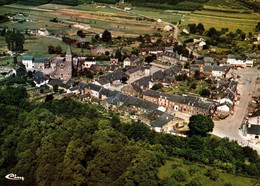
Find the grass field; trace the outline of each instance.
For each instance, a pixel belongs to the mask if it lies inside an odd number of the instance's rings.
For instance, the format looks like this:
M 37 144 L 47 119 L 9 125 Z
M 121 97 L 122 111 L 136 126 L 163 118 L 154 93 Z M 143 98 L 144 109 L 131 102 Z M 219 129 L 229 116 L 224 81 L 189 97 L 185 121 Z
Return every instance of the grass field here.
M 171 178 L 174 173 L 175 169 L 180 169 L 187 173 L 187 180 L 183 182 L 178 183 L 178 185 L 183 185 L 188 184 L 190 180 L 199 178 L 198 182 L 199 181 L 202 185 L 211 186 L 223 186 L 223 185 L 228 183 L 233 185 L 234 186 L 252 186 L 256 184 L 257 180 L 256 179 L 239 176 L 223 172 L 222 170 L 216 169 L 216 171 L 219 175 L 219 178 L 215 181 L 214 181 L 208 178 L 210 177 L 204 176 L 207 171 L 207 169 L 211 169 L 214 167 L 210 167 L 194 162 L 190 163 L 190 162 L 187 163 L 181 159 L 175 158 L 166 161 L 166 164 L 158 169 L 158 177 L 162 180 L 166 180 L 171 179 Z M 197 170 L 195 174 L 193 175 L 189 175 L 189 169 L 191 169 L 191 167 L 195 167 L 195 165 Z
M 210 84 L 204 81 L 200 80 L 195 80 L 191 82 L 186 81 L 182 81 L 177 84 L 170 87 L 165 87 L 164 86 L 163 91 L 169 94 L 178 94 L 180 95 L 190 93 L 195 94 L 199 94 L 199 92 L 203 89 L 210 89 Z M 192 84 L 196 84 L 196 88 L 194 89 L 191 88 L 191 86 Z
M 253 32 L 256 26 L 260 19 L 260 13 L 254 13 L 253 11 L 246 8 L 242 6 L 233 0 L 211 0 L 205 5 L 202 10 L 197 10 L 193 12 L 186 16 L 185 16 L 184 20 L 181 25 L 183 27 L 187 27 L 188 24 L 196 23 L 196 24 L 200 23 L 204 24 L 205 28 L 208 29 L 211 27 L 215 27 L 218 31 L 222 28 L 229 28 L 230 31 L 235 31 L 236 29 L 240 29 L 246 33 Z

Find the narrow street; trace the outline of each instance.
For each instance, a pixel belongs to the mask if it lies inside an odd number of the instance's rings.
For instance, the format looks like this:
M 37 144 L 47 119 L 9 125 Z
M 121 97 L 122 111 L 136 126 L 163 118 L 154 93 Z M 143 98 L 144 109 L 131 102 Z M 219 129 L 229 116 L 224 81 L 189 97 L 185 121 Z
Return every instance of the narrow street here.
M 243 85 L 241 90 L 240 93 L 241 95 L 239 104 L 235 106 L 234 115 L 231 116 L 224 120 L 220 121 L 215 121 L 215 126 L 213 132 L 212 131 L 213 134 L 222 138 L 227 137 L 231 140 L 233 140 L 237 141 L 240 145 L 245 146 L 247 145 L 258 151 L 259 155 L 260 153 L 260 146 L 255 145 L 249 141 L 243 138 L 239 133 L 239 128 L 240 128 L 243 121 L 243 120 L 246 116 L 248 105 L 251 99 L 251 96 L 254 91 L 256 84 L 256 79 L 258 75 L 258 70 L 255 68 L 250 68 L 246 69 L 242 69 L 238 71 L 236 71 L 236 74 L 242 76 L 242 78 L 247 80 L 245 85 Z

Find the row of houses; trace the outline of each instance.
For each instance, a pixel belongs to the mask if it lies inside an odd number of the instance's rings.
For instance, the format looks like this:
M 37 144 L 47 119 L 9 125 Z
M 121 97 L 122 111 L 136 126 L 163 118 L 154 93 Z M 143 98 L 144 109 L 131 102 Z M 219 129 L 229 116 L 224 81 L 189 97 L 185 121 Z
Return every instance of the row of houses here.
M 161 92 L 150 90 L 148 90 L 143 93 L 143 99 L 146 100 L 156 103 L 163 107 L 167 110 L 171 112 L 181 112 L 186 113 L 191 115 L 198 114 L 202 114 L 208 116 L 213 116 L 215 112 L 216 108 L 217 102 L 199 97 L 191 95 L 181 95 L 183 96 L 177 95 L 172 95 Z
M 243 67 L 241 68 L 248 67 L 253 67 L 254 59 L 250 57 L 248 57 L 245 59 L 240 56 L 230 55 L 228 55 L 227 62 L 227 64 L 232 65 L 238 67 Z
M 139 119 L 145 123 L 151 128 L 158 132 L 172 133 L 176 133 L 179 127 L 183 126 L 184 120 L 178 117 L 173 114 L 166 113 L 164 109 L 160 107 L 160 105 L 150 101 L 132 96 L 127 95 L 119 91 L 113 90 L 108 89 L 93 83 L 86 84 L 82 83 L 75 84 L 75 82 L 71 81 L 63 81 L 59 79 L 52 79 L 48 82 L 48 86 L 52 88 L 57 84 L 60 88 L 66 90 L 64 96 L 70 95 L 75 97 L 76 96 L 82 100 L 86 100 L 96 104 L 100 104 L 101 105 L 108 110 L 113 110 L 118 112 L 124 115 L 131 115 L 135 116 Z

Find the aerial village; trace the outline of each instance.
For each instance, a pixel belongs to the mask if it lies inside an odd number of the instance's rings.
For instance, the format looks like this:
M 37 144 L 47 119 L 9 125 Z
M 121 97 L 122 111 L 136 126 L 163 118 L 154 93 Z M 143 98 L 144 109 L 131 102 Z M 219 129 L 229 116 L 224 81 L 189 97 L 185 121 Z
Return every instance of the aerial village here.
M 254 63 L 259 59 L 257 55 L 253 54 L 243 59 L 243 58 L 232 55 L 228 55 L 226 60 L 219 61 L 211 57 L 202 57 L 191 59 L 174 52 L 172 47 L 163 47 L 143 48 L 139 51 L 140 57 L 133 54 L 129 57 L 125 58 L 121 66 L 116 58 L 110 58 L 110 65 L 101 65 L 97 64 L 95 57 L 81 56 L 74 56 L 69 45 L 65 57 L 57 57 L 53 59 L 45 58 L 37 58 L 37 56 L 24 56 L 22 62 L 25 68 L 17 65 L 12 71 L 15 75 L 20 76 L 25 75 L 27 70 L 33 72 L 33 80 L 36 87 L 47 86 L 51 89 L 61 89 L 63 97 L 69 97 L 89 102 L 100 105 L 107 110 L 112 110 L 120 113 L 121 117 L 127 117 L 134 120 L 140 120 L 156 131 L 178 135 L 184 135 L 187 128 L 187 124 L 190 116 L 196 114 L 201 114 L 212 117 L 215 120 L 224 120 L 237 111 L 236 106 L 239 102 L 241 94 L 240 90 L 243 85 L 242 77 L 237 75 L 237 71 L 252 68 Z M 191 78 L 201 79 L 211 84 L 211 89 L 202 89 L 200 95 L 192 94 L 176 94 L 168 93 L 162 89 L 177 86 L 179 81 Z M 257 96 L 251 95 L 252 101 L 249 107 L 247 115 L 250 119 L 244 121 L 241 131 L 245 137 L 254 139 L 259 137 L 259 107 L 257 100 Z M 90 82 L 75 81 L 72 77 L 85 70 L 98 74 Z M 145 56 L 153 56 L 152 62 L 145 62 Z M 191 84 L 191 89 L 196 89 L 195 85 Z

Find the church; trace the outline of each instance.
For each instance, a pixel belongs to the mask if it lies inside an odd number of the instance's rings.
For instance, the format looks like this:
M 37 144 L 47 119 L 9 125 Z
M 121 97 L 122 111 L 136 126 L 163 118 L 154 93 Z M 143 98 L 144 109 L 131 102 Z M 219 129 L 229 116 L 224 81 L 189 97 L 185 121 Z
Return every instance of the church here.
M 72 78 L 73 67 L 72 63 L 73 63 L 72 53 L 70 47 L 71 46 L 68 46 L 68 50 L 67 48 L 65 59 L 59 60 L 57 61 L 56 65 L 56 69 L 54 74 L 54 78 L 64 80 L 68 80 Z

